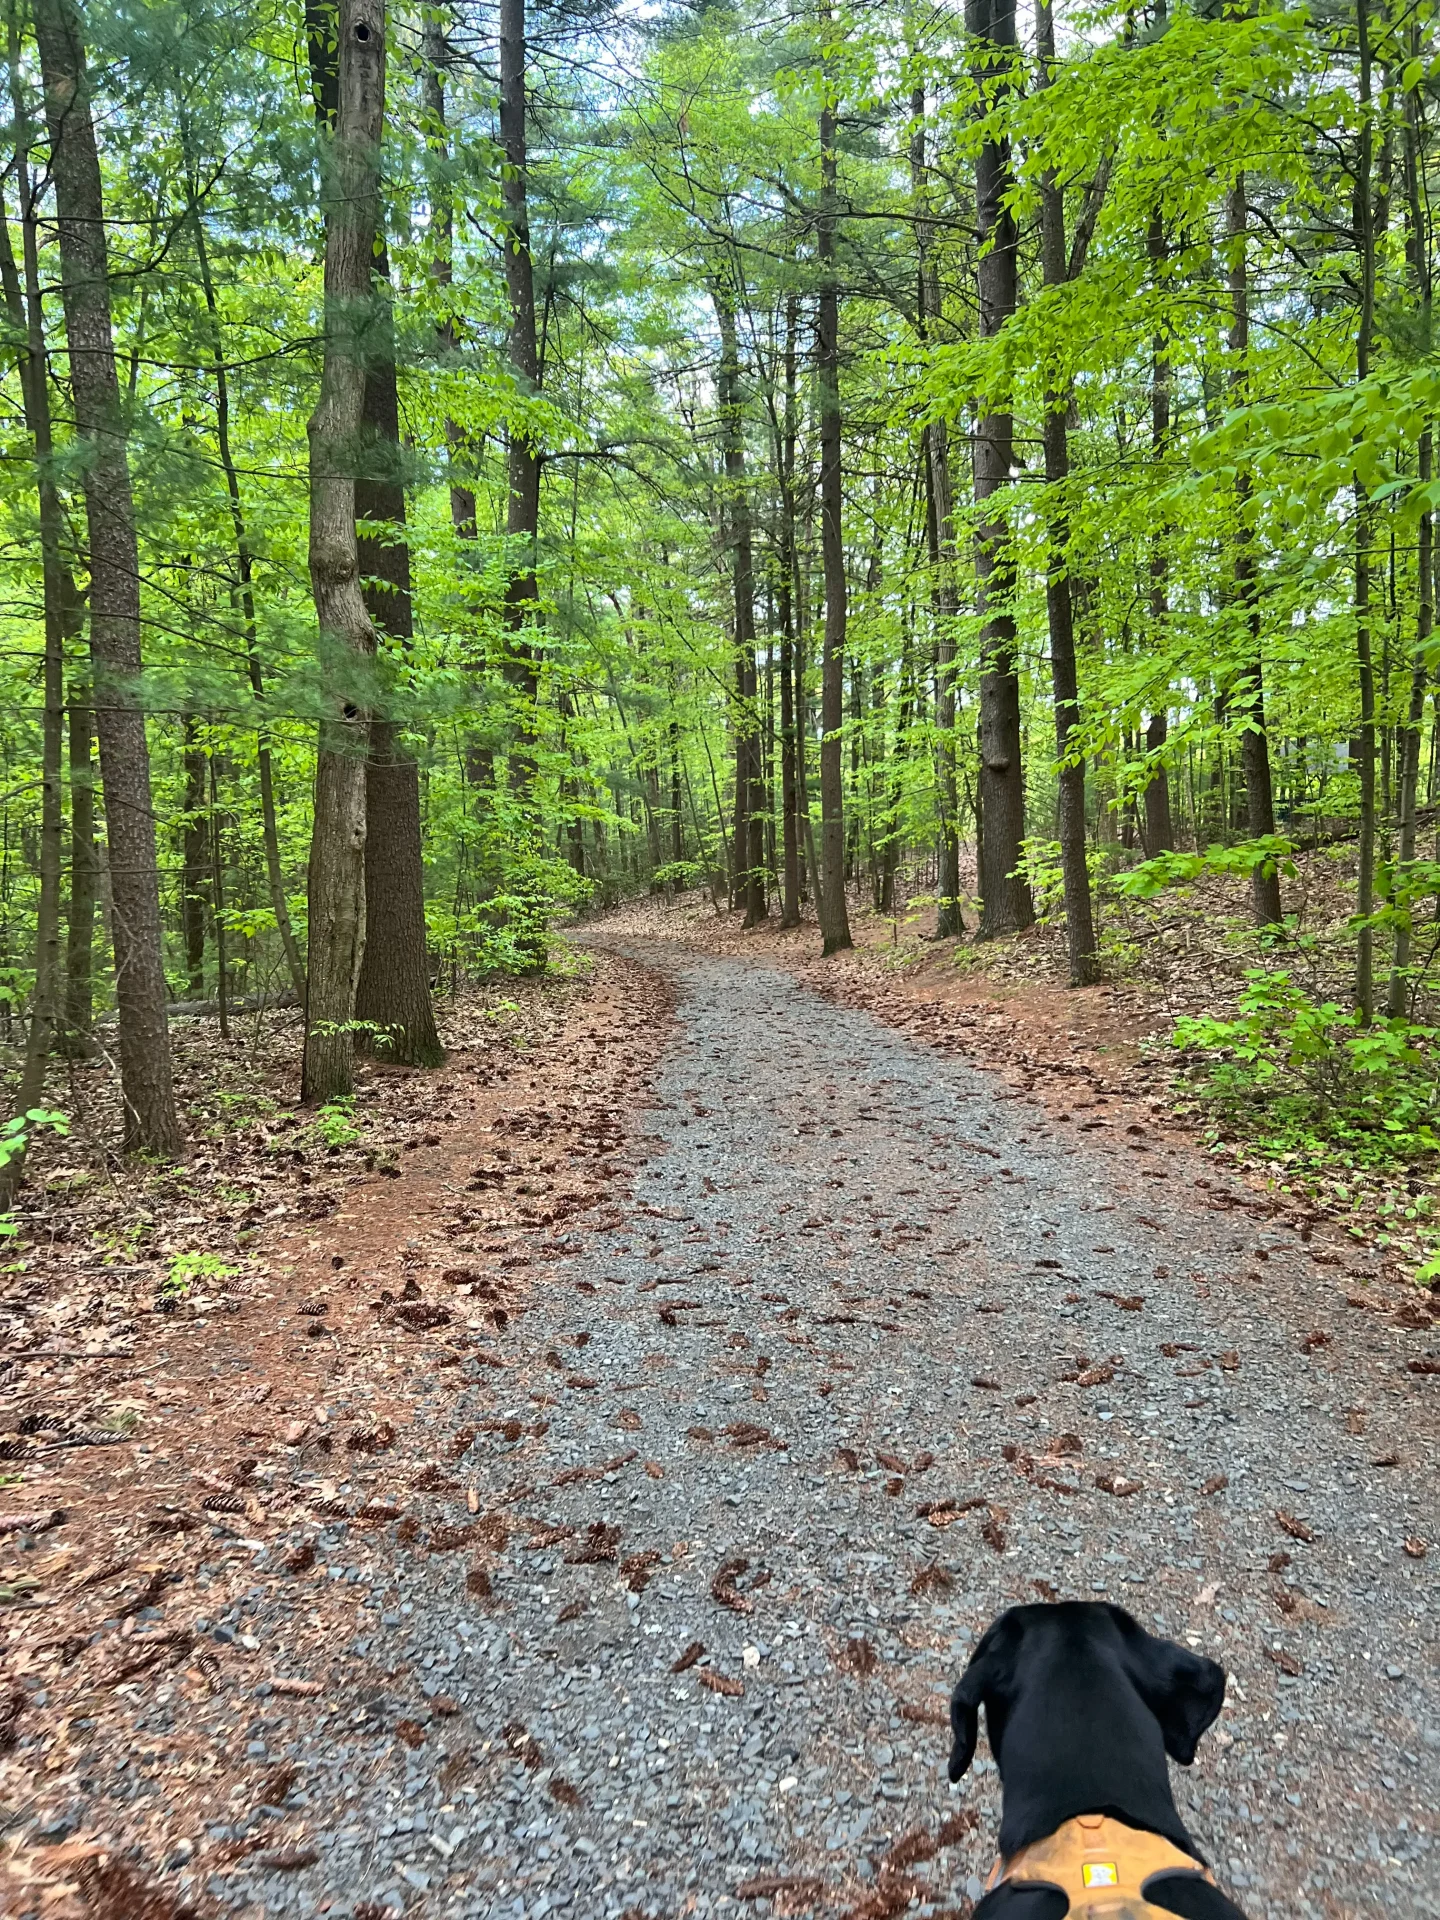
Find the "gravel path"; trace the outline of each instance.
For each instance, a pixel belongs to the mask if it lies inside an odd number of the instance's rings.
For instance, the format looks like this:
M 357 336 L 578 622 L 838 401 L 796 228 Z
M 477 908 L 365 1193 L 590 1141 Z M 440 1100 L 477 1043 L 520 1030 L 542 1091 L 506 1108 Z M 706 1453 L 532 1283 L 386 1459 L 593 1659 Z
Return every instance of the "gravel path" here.
M 320 1540 L 328 1576 L 360 1588 L 357 1640 L 334 1656 L 387 1676 L 300 1744 L 279 1745 L 262 1698 L 247 1732 L 255 1758 L 300 1768 L 284 1806 L 211 1833 L 319 1857 L 257 1855 L 207 1883 L 211 1898 L 258 1915 L 400 1910 L 436 1916 L 671 1916 L 729 1911 L 814 1911 L 962 1913 L 988 1863 L 999 1808 L 989 1759 L 952 1795 L 944 1781 L 943 1701 L 974 1640 L 1001 1607 L 1041 1592 L 1108 1597 L 1220 1658 L 1233 1673 L 1230 1704 L 1177 1789 L 1181 1810 L 1251 1915 L 1440 1914 L 1440 1859 L 1432 1840 L 1440 1730 L 1432 1567 L 1404 1549 L 1434 1527 L 1434 1380 L 1403 1371 L 1416 1338 L 1345 1305 L 1294 1236 L 1203 1205 L 1192 1160 L 1153 1137 L 1051 1118 L 1002 1084 L 744 961 L 645 953 L 680 986 L 679 1028 L 659 1079 L 648 1160 L 623 1223 L 576 1240 L 497 1344 L 512 1370 L 488 1370 L 445 1417 L 448 1427 L 509 1419 L 545 1433 L 484 1431 L 450 1473 L 478 1490 L 480 1560 L 420 1552 L 339 1525 Z M 461 1490 L 434 1498 L 434 1524 L 470 1524 Z

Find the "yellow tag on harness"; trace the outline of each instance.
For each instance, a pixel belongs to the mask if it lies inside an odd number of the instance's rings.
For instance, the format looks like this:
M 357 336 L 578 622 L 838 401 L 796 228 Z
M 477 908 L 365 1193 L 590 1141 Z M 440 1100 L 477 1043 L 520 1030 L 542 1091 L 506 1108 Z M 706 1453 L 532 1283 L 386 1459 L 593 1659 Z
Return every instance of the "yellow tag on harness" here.
M 1069 1899 L 1069 1920 L 1166 1920 L 1163 1912 L 1145 1899 L 1142 1888 L 1152 1875 L 1173 1870 L 1194 1873 L 1213 1883 L 1213 1876 L 1192 1857 L 1159 1835 L 1139 1830 L 1102 1814 L 1089 1814 L 1066 1822 L 1053 1834 L 1026 1847 L 1008 1860 L 998 1861 L 989 1878 L 987 1891 L 1004 1882 L 1044 1883 L 1061 1888 Z

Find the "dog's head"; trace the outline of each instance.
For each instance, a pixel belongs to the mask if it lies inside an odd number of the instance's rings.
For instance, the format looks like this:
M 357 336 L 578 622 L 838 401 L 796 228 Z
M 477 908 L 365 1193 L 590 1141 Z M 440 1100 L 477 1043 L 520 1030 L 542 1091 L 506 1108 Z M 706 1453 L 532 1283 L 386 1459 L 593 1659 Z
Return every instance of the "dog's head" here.
M 1125 1610 L 1107 1603 L 1070 1602 L 1057 1605 L 1026 1605 L 1007 1610 L 986 1631 L 954 1691 L 951 1703 L 952 1748 L 948 1771 L 951 1784 L 959 1781 L 971 1765 L 977 1740 L 979 1707 L 984 1704 L 992 1747 L 998 1746 L 1006 1719 L 1026 1683 L 1028 1669 L 1062 1642 L 1066 1661 L 1090 1659 L 1112 1665 L 1118 1655 L 1121 1680 L 1127 1680 L 1158 1723 L 1167 1755 L 1182 1766 L 1192 1763 L 1199 1740 L 1223 1706 L 1226 1677 L 1218 1663 L 1146 1632 Z

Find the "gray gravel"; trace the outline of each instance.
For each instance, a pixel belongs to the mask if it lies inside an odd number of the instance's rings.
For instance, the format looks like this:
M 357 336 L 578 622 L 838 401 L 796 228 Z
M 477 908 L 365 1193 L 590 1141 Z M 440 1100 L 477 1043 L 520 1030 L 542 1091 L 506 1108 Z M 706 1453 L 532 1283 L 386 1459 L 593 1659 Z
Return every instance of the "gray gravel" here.
M 434 1916 L 664 1916 L 735 1911 L 740 1884 L 763 1875 L 820 1876 L 824 1890 L 792 1911 L 857 1905 L 895 1838 L 974 1809 L 979 1822 L 925 1866 L 916 1912 L 959 1911 L 988 1865 L 999 1806 L 989 1760 L 951 1794 L 937 1710 L 987 1621 L 1046 1582 L 1063 1596 L 1105 1596 L 1221 1659 L 1233 1674 L 1228 1708 L 1176 1789 L 1183 1814 L 1250 1915 L 1439 1914 L 1434 1565 L 1402 1544 L 1434 1530 L 1435 1381 L 1403 1371 L 1425 1338 L 1353 1309 L 1289 1230 L 1207 1204 L 1206 1166 L 1154 1136 L 1051 1119 L 1003 1084 L 744 961 L 645 953 L 680 985 L 679 1029 L 658 1081 L 652 1147 L 622 1222 L 568 1235 L 499 1346 L 513 1367 L 432 1400 L 438 1456 L 455 1428 L 483 1419 L 550 1420 L 542 1436 L 483 1434 L 454 1472 L 517 1530 L 489 1560 L 494 1599 L 467 1596 L 465 1554 L 431 1555 L 338 1526 L 321 1540 L 329 1577 L 359 1589 L 358 1634 L 333 1665 L 374 1679 L 301 1737 L 262 1695 L 233 1729 L 259 1763 L 294 1758 L 301 1774 L 285 1805 L 211 1834 L 316 1850 L 313 1866 L 194 1874 L 195 1892 L 257 1915 L 349 1914 L 361 1902 Z M 594 1525 L 620 1529 L 616 1562 L 570 1562 Z M 267 1580 L 246 1627 L 264 1641 L 289 1603 Z M 711 1597 L 717 1570 L 735 1560 L 740 1611 Z M 433 1496 L 431 1524 L 466 1520 L 463 1494 Z M 937 1527 L 916 1508 L 948 1499 L 980 1503 Z M 604 1476 L 554 1485 L 567 1468 L 611 1462 L 637 1452 Z M 578 1531 L 549 1545 L 527 1546 L 541 1520 Z M 412 1751 L 393 1732 L 402 1711 L 427 1733 Z M 704 1671 L 744 1685 L 741 1698 L 706 1690 Z M 671 1665 L 694 1640 L 707 1654 L 679 1675 Z M 618 1562 L 657 1553 L 632 1584 Z M 1315 1538 L 1282 1532 L 1277 1508 Z M 1310 1327 L 1333 1338 L 1303 1352 Z

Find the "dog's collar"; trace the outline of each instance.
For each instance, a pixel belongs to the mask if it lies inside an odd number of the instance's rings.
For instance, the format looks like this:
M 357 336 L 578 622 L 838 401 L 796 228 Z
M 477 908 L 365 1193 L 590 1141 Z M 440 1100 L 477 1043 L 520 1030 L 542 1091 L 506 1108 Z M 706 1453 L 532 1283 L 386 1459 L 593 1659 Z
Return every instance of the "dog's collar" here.
M 1144 1883 L 1161 1872 L 1182 1871 L 1214 1884 L 1213 1875 L 1190 1855 L 1159 1834 L 1131 1827 L 1105 1814 L 1086 1814 L 1067 1821 L 1051 1835 L 1030 1844 L 1006 1860 L 997 1860 L 987 1883 L 987 1892 L 1006 1882 L 1040 1882 L 1059 1888 L 1068 1897 L 1070 1920 L 1163 1920 L 1164 1911 L 1144 1900 Z

